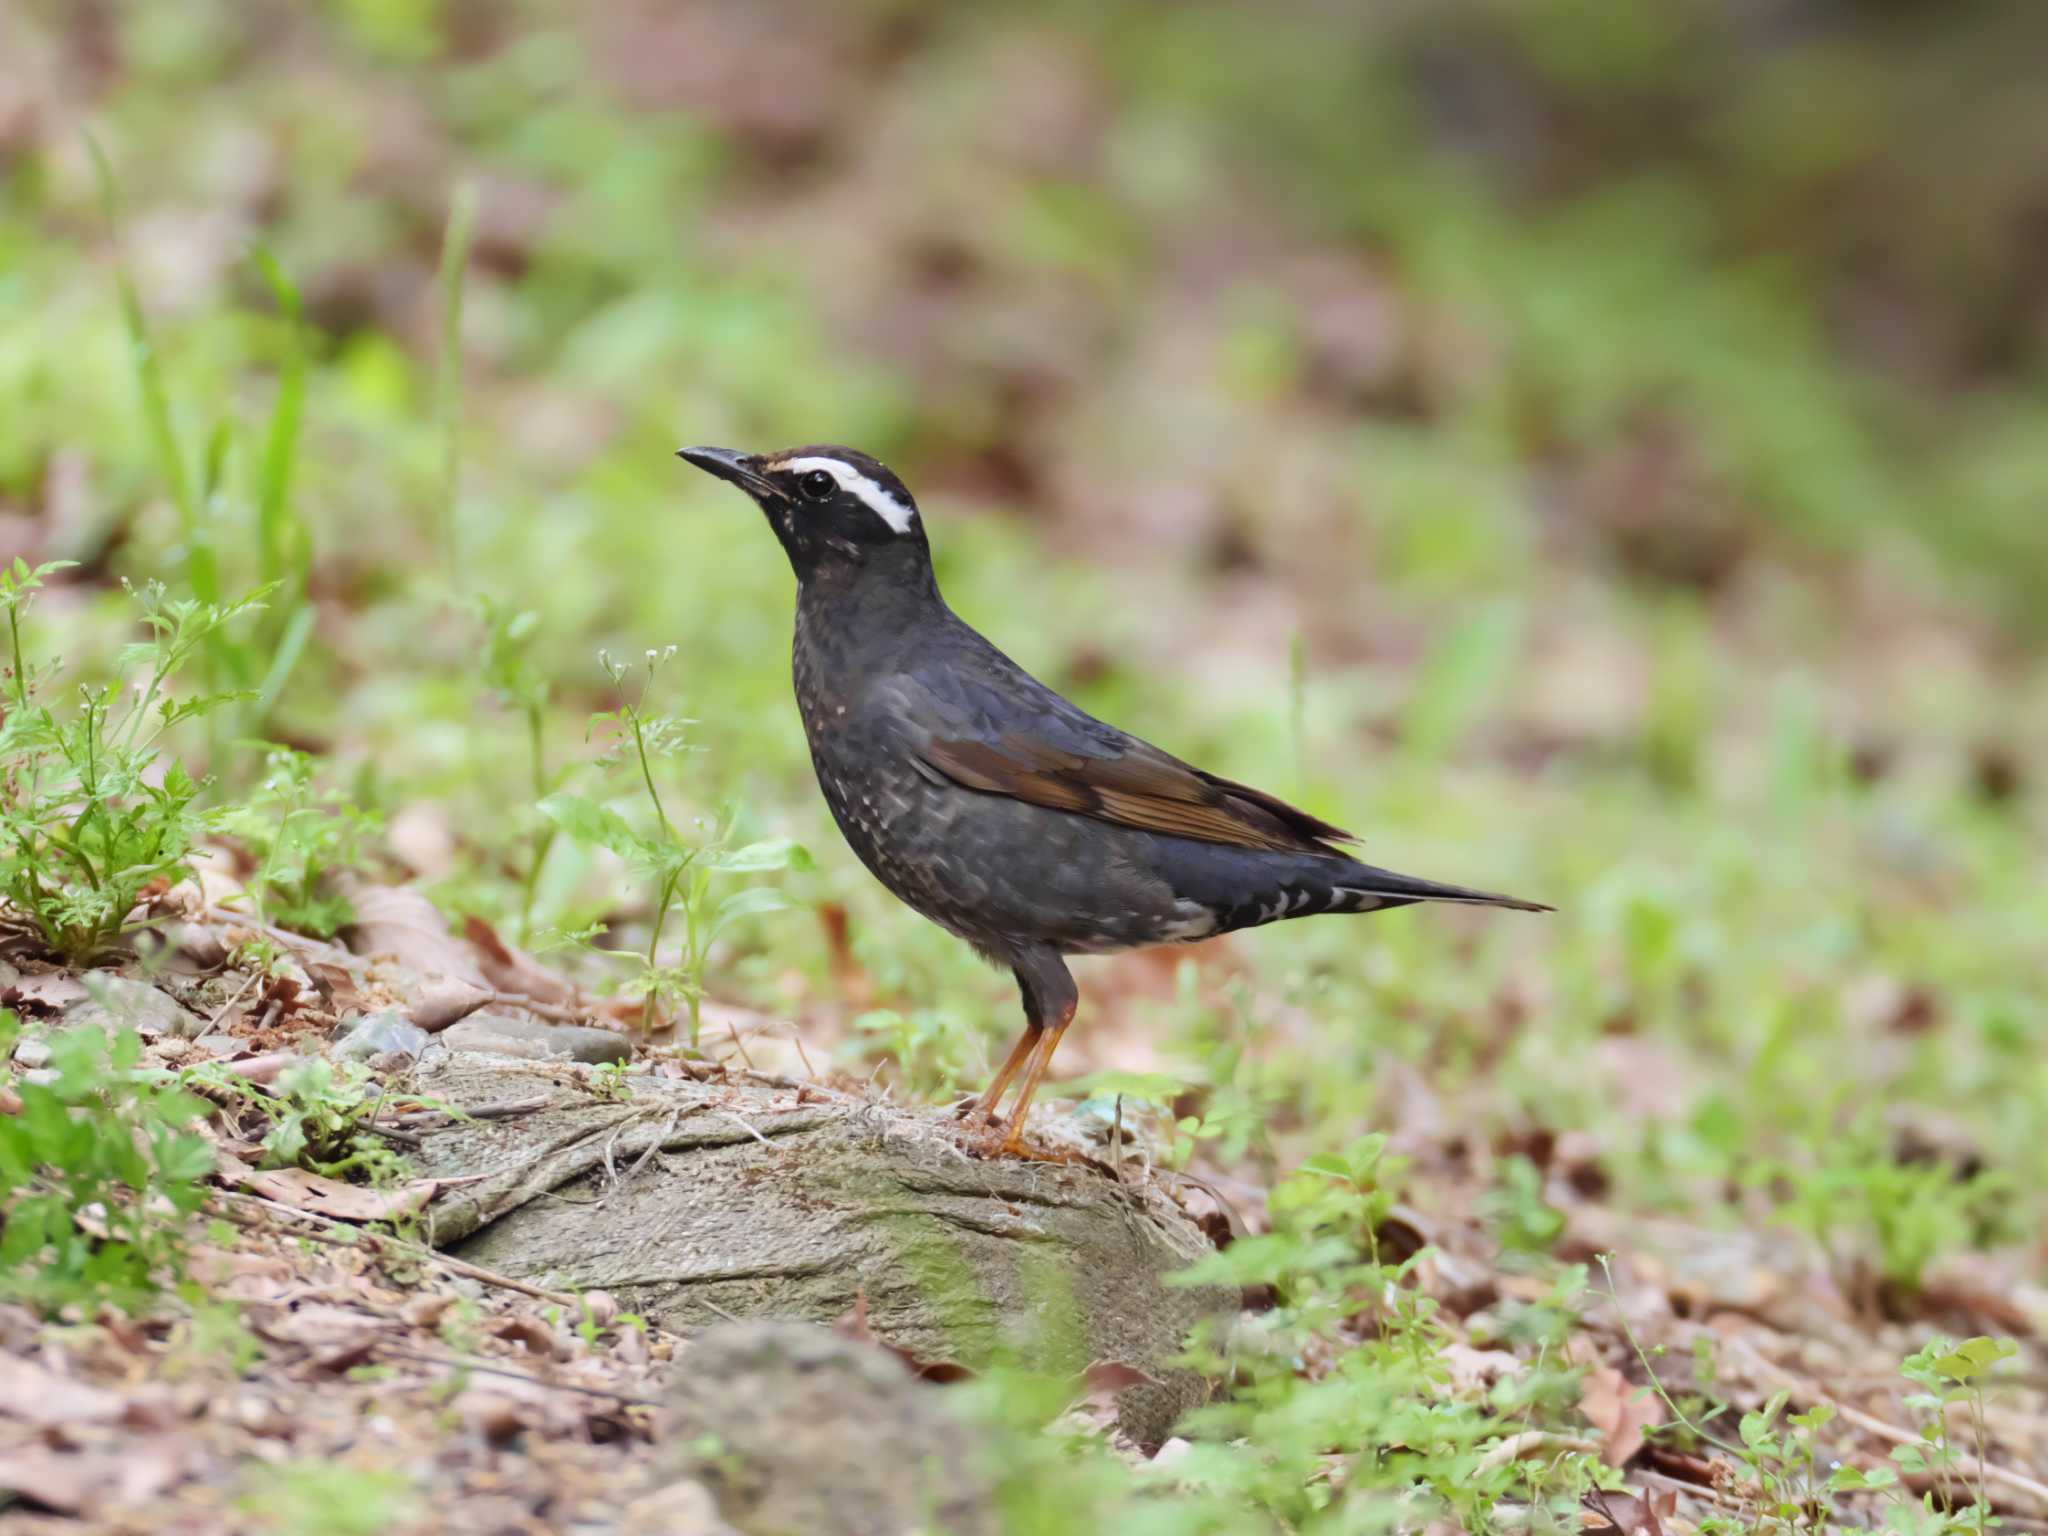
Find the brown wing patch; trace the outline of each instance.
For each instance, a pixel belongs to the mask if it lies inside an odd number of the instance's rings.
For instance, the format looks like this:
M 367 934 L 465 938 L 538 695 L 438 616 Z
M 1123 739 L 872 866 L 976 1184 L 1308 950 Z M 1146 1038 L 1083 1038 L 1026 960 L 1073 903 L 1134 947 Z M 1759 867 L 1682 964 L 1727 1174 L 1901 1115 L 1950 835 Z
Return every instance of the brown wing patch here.
M 995 743 L 971 740 L 934 740 L 923 754 L 930 765 L 964 787 L 1007 795 L 1026 802 L 1146 830 L 1247 847 L 1283 851 L 1330 853 L 1324 839 L 1349 839 L 1348 833 L 1262 792 L 1213 777 L 1140 742 L 1118 757 L 1085 756 L 1011 733 Z

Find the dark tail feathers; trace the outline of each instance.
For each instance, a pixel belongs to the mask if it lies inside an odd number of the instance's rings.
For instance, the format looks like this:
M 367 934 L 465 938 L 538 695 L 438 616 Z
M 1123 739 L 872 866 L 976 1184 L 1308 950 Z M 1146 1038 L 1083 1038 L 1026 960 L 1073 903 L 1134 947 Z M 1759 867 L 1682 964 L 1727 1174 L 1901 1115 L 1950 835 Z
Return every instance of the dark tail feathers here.
M 1353 862 L 1330 879 L 1332 894 L 1351 893 L 1358 898 L 1357 905 L 1333 904 L 1327 911 L 1369 911 L 1392 905 L 1428 901 L 1498 907 L 1531 912 L 1553 912 L 1554 907 L 1501 894 L 1431 881 Z

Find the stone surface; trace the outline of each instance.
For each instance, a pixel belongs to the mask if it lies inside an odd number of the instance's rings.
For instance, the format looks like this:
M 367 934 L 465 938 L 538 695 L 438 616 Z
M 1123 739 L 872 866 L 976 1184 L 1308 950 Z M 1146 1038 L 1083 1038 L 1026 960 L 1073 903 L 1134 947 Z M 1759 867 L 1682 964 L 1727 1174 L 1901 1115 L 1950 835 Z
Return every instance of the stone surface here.
M 980 1438 L 954 1411 L 943 1389 L 919 1380 L 892 1354 L 805 1324 L 753 1322 L 714 1327 L 692 1344 L 676 1371 L 663 1453 L 666 1471 L 711 1490 L 721 1516 L 745 1536 L 868 1536 L 872 1533 L 946 1532 L 950 1536 L 995 1536 L 998 1528 L 983 1470 Z
M 165 992 L 147 982 L 103 972 L 88 972 L 83 979 L 87 997 L 65 1009 L 65 1026 L 91 1025 L 107 1029 L 129 1026 L 141 1034 L 195 1039 L 206 1030 L 206 1021 L 183 1007 Z
M 632 1500 L 620 1511 L 616 1536 L 741 1536 L 721 1515 L 715 1495 L 703 1483 L 685 1479 L 657 1489 Z
M 864 1304 L 873 1335 L 920 1358 L 978 1369 L 1010 1350 L 1035 1367 L 1078 1375 L 1094 1361 L 1120 1361 L 1149 1377 L 1118 1396 L 1119 1421 L 1135 1441 L 1156 1445 L 1204 1394 L 1202 1379 L 1167 1365 L 1200 1319 L 1235 1313 L 1236 1294 L 1163 1282 L 1211 1249 L 1197 1225 L 1132 1163 L 1125 1182 L 1098 1166 L 1020 1162 L 969 1153 L 951 1119 L 806 1087 L 629 1077 L 623 1099 L 593 1089 L 584 1070 L 452 1054 L 423 1064 L 418 1090 L 460 1106 L 528 1104 L 517 1116 L 468 1120 L 431 1135 L 419 1156 L 424 1174 L 474 1180 L 445 1190 L 428 1211 L 435 1240 L 481 1265 L 556 1289 L 605 1289 L 624 1307 L 676 1327 L 707 1328 L 733 1316 L 835 1321 Z
M 631 1055 L 631 1042 L 619 1032 L 591 1027 L 554 1024 L 496 1011 L 475 1014 L 445 1029 L 438 1039 L 451 1050 L 492 1053 L 535 1060 L 562 1059 L 594 1064 L 624 1061 Z

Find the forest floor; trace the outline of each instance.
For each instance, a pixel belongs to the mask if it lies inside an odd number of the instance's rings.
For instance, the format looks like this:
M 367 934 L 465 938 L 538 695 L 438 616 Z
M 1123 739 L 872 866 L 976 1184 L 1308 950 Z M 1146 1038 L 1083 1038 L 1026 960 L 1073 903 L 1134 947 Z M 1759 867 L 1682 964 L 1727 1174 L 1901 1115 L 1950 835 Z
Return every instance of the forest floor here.
M 175 924 L 169 957 L 85 974 L 22 959 L 3 994 L 29 1021 L 9 1077 L 35 1083 L 53 1031 L 124 1018 L 141 1034 L 141 1069 L 184 1074 L 214 1101 L 202 1128 L 212 1153 L 178 1295 L 135 1314 L 0 1307 L 0 1481 L 18 1500 L 0 1526 L 18 1532 L 663 1532 L 723 1530 L 713 1493 L 661 1473 L 665 1382 L 691 1368 L 688 1334 L 628 1315 L 604 1292 L 567 1294 L 438 1253 L 421 1240 L 421 1218 L 445 1182 L 388 1175 L 366 1184 L 274 1164 L 265 1141 L 291 1109 L 338 1108 L 351 1140 L 417 1141 L 411 1050 L 555 1051 L 556 1079 L 611 1095 L 645 1074 L 716 1079 L 759 1061 L 800 1072 L 801 1046 L 763 1015 L 713 1008 L 728 1037 L 722 1064 L 637 1035 L 607 1007 L 488 934 L 460 939 L 409 892 L 367 892 L 353 941 L 368 957 L 292 935 L 266 971 L 239 970 L 224 957 L 252 936 L 244 918 L 206 908 Z M 2048 1292 L 2017 1268 L 1980 1257 L 1940 1266 L 1910 1299 L 1858 1281 L 1798 1238 L 1638 1217 L 1611 1207 L 1592 1149 L 1567 1137 L 1528 1150 L 1545 1179 L 1522 1219 L 1557 1221 L 1548 1251 L 1592 1266 L 1585 1293 L 1561 1297 L 1554 1274 L 1499 1246 L 1496 1180 L 1474 1173 L 1474 1147 L 1419 1093 L 1412 1118 L 1389 1133 L 1413 1166 L 1409 1201 L 1384 1213 L 1373 1238 L 1413 1265 L 1349 1326 L 1378 1326 L 1430 1302 L 1427 1336 L 1444 1397 L 1504 1401 L 1531 1372 L 1559 1366 L 1578 1373 L 1573 1411 L 1494 1436 L 1484 1454 L 1493 1467 L 1584 1457 L 1615 1470 L 1610 1486 L 1585 1489 L 1578 1528 L 1631 1533 L 1756 1528 L 1856 1468 L 1870 1477 L 1873 1528 L 1883 1479 L 1961 1508 L 1977 1500 L 2009 1530 L 2048 1529 L 2048 1350 L 2040 1336 Z M 1223 1248 L 1267 1230 L 1264 1191 L 1198 1156 L 1176 1189 Z M 1058 1426 L 1168 1488 L 1186 1439 L 1140 1448 L 1118 1433 L 1107 1404 L 1078 1382 Z M 2017 1337 L 2015 1368 L 1989 1397 L 1967 1359 L 1934 1363 L 1921 1348 L 1931 1328 L 1961 1337 Z M 369 1056 L 336 1049 L 366 1017 L 431 1025 Z M 349 1099 L 322 1078 L 326 1107 L 293 1085 L 309 1062 L 355 1062 Z M 1564 1331 L 1540 1338 L 1505 1325 L 1516 1304 L 1565 1306 Z M 1101 1134 L 1050 1104 L 1039 1129 L 1058 1146 Z M 1294 1363 L 1305 1382 L 1333 1370 L 1344 1327 L 1322 1355 Z M 1242 1326 L 1253 1329 L 1275 1296 L 1250 1287 Z M 1536 1512 L 1506 1501 L 1494 1512 L 1504 1527 L 1528 1524 Z M 871 1095 L 872 1085 L 842 1076 L 818 1093 Z M 21 1114 L 21 1095 L 0 1085 L 0 1113 Z

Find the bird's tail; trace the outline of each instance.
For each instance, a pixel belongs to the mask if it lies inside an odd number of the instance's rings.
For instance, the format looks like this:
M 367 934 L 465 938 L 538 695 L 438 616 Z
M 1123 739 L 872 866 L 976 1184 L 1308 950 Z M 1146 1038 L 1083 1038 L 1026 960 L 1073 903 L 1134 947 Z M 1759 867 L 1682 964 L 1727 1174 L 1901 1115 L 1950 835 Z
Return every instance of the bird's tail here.
M 1325 914 L 1373 912 L 1424 902 L 1489 906 L 1528 911 L 1551 911 L 1548 905 L 1501 894 L 1408 876 L 1348 859 L 1308 856 L 1284 858 L 1268 855 L 1256 872 L 1266 878 L 1255 881 L 1238 880 L 1227 898 L 1209 903 L 1218 921 L 1210 933 L 1222 933 L 1284 920 Z
M 1330 879 L 1331 895 L 1337 898 L 1351 898 L 1355 905 L 1337 899 L 1326 911 L 1367 911 L 1424 901 L 1498 907 L 1531 912 L 1555 911 L 1553 906 L 1497 893 L 1426 880 L 1348 860 Z

